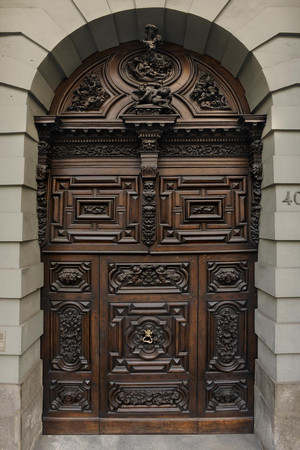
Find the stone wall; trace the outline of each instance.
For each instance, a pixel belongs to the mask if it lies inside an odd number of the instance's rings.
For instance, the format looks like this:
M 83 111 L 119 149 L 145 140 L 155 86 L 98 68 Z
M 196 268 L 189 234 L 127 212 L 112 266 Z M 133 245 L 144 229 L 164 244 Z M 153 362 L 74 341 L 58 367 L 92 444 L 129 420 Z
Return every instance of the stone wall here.
M 300 163 L 299 140 L 300 110 L 299 65 L 300 42 L 298 38 L 300 15 L 299 0 L 109 0 L 0 0 L 0 50 L 1 56 L 0 81 L 1 112 L 0 131 L 0 330 L 5 342 L 0 342 L 0 392 L 2 403 L 9 405 L 0 412 L 1 449 L 30 449 L 41 429 L 41 411 L 42 393 L 39 339 L 42 332 L 42 315 L 39 308 L 39 289 L 42 285 L 42 269 L 37 241 L 36 192 L 35 173 L 38 137 L 33 120 L 34 115 L 46 114 L 58 84 L 67 77 L 91 54 L 143 36 L 144 24 L 155 23 L 166 40 L 215 58 L 242 82 L 252 112 L 269 114 L 263 137 L 264 178 L 263 183 L 259 254 L 256 277 L 259 303 L 256 318 L 256 330 L 258 337 L 258 356 L 255 404 L 256 414 L 256 432 L 266 448 L 287 450 L 297 447 L 297 426 L 300 371 L 299 332 L 300 288 L 300 194 L 293 197 L 300 189 Z M 291 196 L 292 203 L 283 202 L 288 190 Z

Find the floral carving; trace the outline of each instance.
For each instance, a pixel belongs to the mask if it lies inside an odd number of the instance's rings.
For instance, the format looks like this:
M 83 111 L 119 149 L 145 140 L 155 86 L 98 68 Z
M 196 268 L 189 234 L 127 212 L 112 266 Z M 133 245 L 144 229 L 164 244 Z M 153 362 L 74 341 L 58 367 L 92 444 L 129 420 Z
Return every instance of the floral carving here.
M 83 274 L 77 269 L 65 268 L 59 273 L 58 278 L 63 284 L 68 285 L 73 285 L 77 284 L 82 280 L 83 276 Z
M 230 364 L 234 359 L 237 354 L 238 336 L 238 315 L 236 311 L 231 307 L 222 307 L 216 317 L 216 354 L 220 362 L 224 364 Z
M 261 193 L 262 171 L 262 163 L 253 163 L 250 167 L 250 172 L 252 179 L 252 194 L 251 217 L 251 221 L 250 225 L 251 235 L 252 240 L 257 246 L 259 239 L 259 224 L 260 214 L 261 206 L 260 208 Z
M 245 400 L 246 397 L 247 385 L 246 379 L 233 382 L 207 381 L 207 388 L 208 398 L 207 411 L 233 410 L 237 410 L 242 411 L 247 409 L 247 404 Z
M 180 383 L 173 383 L 175 386 L 160 386 L 148 388 L 147 387 L 141 388 L 114 384 L 110 392 L 110 407 L 112 411 L 126 410 L 129 406 L 131 410 L 133 406 L 137 408 L 158 408 L 164 406 L 174 410 L 183 411 L 187 409 L 188 397 L 187 382 L 182 382 Z
M 188 286 L 188 263 L 173 263 L 171 264 L 111 264 L 109 276 L 110 282 L 110 288 L 112 292 L 117 292 L 125 288 L 134 289 L 140 289 L 142 287 L 150 287 L 169 288 L 178 292 L 183 292 L 187 290 Z
M 161 354 L 165 353 L 171 341 L 171 331 L 167 324 L 154 316 L 151 320 L 147 318 L 142 318 L 136 321 L 131 321 L 131 326 L 126 333 L 127 344 L 132 349 L 132 353 L 148 360 L 150 359 L 154 359 Z
M 91 73 L 84 77 L 80 84 L 78 88 L 74 91 L 70 106 L 66 109 L 69 111 L 95 111 L 99 110 L 104 102 L 109 98 L 109 94 L 105 90 L 102 85 L 97 73 Z
M 215 208 L 214 206 L 206 205 L 199 205 L 201 206 L 196 205 L 192 207 L 192 209 L 191 213 L 194 214 L 211 214 L 215 212 Z
M 60 145 L 54 146 L 51 152 L 51 157 L 56 159 L 77 158 L 104 157 L 127 157 L 138 156 L 139 154 L 138 146 L 136 144 L 135 146 L 126 144 L 100 144 L 96 143 L 92 145 L 88 144 L 74 145 Z
M 170 76 L 173 70 L 173 65 L 171 59 L 157 51 L 158 48 L 162 41 L 161 37 L 158 33 L 158 29 L 155 25 L 149 24 L 145 28 L 145 33 L 146 35 L 143 43 L 146 48 L 146 52 L 132 58 L 127 61 L 127 68 L 128 74 L 132 76 L 135 80 L 142 81 L 165 80 Z
M 156 195 L 155 184 L 155 180 L 143 179 L 143 189 L 142 212 L 142 239 L 144 244 L 148 246 L 153 245 L 156 237 L 155 233 L 156 225 L 156 203 L 155 199 Z
M 201 110 L 231 110 L 225 95 L 221 93 L 219 88 L 216 83 L 214 78 L 211 75 L 203 73 L 200 77 L 195 86 L 193 91 L 189 96 L 199 105 Z
M 243 157 L 248 156 L 248 146 L 239 144 L 225 145 L 198 144 L 197 144 L 180 144 L 176 145 L 170 145 L 163 147 L 160 151 L 160 156 L 173 157 Z
M 240 276 L 235 270 L 229 269 L 220 269 L 215 275 L 215 280 L 219 282 L 221 284 L 227 285 L 231 285 L 235 283 L 240 277 Z
M 90 409 L 90 380 L 85 380 L 79 384 L 71 383 L 73 384 L 62 384 L 62 382 L 53 379 L 51 387 L 51 398 L 52 396 L 51 409 L 54 410 L 79 410 L 83 411 L 89 409 Z
M 90 291 L 90 278 L 91 264 L 89 260 L 84 262 L 68 262 L 70 263 L 52 262 L 50 264 L 50 287 L 51 291 L 64 292 L 83 292 Z
M 45 164 L 38 164 L 37 167 L 36 177 L 37 185 L 37 211 L 39 228 L 38 232 L 39 240 L 39 244 L 41 245 L 45 239 L 46 230 L 47 222 L 47 184 L 49 172 L 49 167 Z
M 69 307 L 59 314 L 60 322 L 60 336 L 59 340 L 60 346 L 60 353 L 66 363 L 71 365 L 77 363 L 78 360 L 81 354 L 82 340 L 82 314 L 75 308 Z
M 85 205 L 84 208 L 84 213 L 89 214 L 98 215 L 102 215 L 106 213 L 106 207 L 103 205 Z
M 208 273 L 208 279 L 207 286 L 208 292 L 243 292 L 247 291 L 248 287 L 248 262 L 246 261 L 227 262 L 223 261 L 210 261 L 207 263 Z

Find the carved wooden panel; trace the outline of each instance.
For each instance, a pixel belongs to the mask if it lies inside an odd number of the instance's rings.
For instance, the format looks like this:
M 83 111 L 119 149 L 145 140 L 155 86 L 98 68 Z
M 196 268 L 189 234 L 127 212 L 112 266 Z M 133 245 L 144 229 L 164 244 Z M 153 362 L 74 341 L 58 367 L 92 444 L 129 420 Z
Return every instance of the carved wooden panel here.
M 91 261 L 81 262 L 61 261 L 63 262 L 50 262 L 50 290 L 56 292 L 91 292 Z
M 109 263 L 109 292 L 116 293 L 120 292 L 124 294 L 138 292 L 164 292 L 168 293 L 174 292 L 179 293 L 188 292 L 189 280 L 189 262 L 145 263 Z
M 51 223 L 51 241 L 56 243 L 75 242 L 124 243 L 129 243 L 133 244 L 139 242 L 139 190 L 137 177 L 107 176 L 76 176 L 72 177 L 54 177 L 52 184 L 52 195 L 53 209 Z
M 51 363 L 52 369 L 61 370 L 71 372 L 89 369 L 90 365 L 90 302 L 86 301 L 51 301 L 51 327 L 52 333 L 51 337 L 52 341 L 51 352 Z
M 153 382 L 149 381 L 147 382 L 138 382 L 134 383 L 126 382 L 115 382 L 110 383 L 109 392 L 109 411 L 114 412 L 122 413 L 135 412 L 161 413 L 164 412 L 186 412 L 188 409 L 189 394 L 187 381 L 183 381 Z
M 110 304 L 109 330 L 109 366 L 112 373 L 156 372 L 183 373 L 188 371 L 188 360 L 189 356 L 188 345 L 188 338 L 189 328 L 188 324 L 189 306 L 188 302 L 166 302 L 164 303 L 116 303 Z
M 55 380 L 51 380 L 50 389 L 50 407 L 52 411 L 86 411 L 91 409 L 91 380 L 87 379 L 82 381 L 73 381 L 69 380 L 67 381 L 59 380 L 53 379 Z
M 248 261 L 229 262 L 227 261 L 211 261 L 207 263 L 207 273 L 208 277 L 207 282 L 207 292 L 242 292 L 247 291 L 248 287 Z
M 206 242 L 222 243 L 247 242 L 248 238 L 247 211 L 246 213 L 247 176 L 229 176 L 215 175 L 195 176 L 189 175 L 177 177 L 161 177 L 160 186 L 160 243 L 165 244 L 192 244 Z
M 240 379 L 242 380 L 225 381 L 221 381 L 217 380 L 213 381 L 206 381 L 207 406 L 207 411 L 213 412 L 218 411 L 247 411 L 247 379 Z
M 247 301 L 230 301 L 208 302 L 208 368 L 211 370 L 216 370 L 224 372 L 229 372 L 236 370 L 244 369 L 246 365 L 247 337 Z

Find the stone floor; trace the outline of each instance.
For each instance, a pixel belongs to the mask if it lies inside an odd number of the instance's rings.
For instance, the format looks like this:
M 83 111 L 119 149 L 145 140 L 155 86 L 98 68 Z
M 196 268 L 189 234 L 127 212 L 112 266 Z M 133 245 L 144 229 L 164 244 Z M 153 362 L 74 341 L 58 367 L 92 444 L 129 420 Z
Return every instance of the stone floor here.
M 71 436 L 45 435 L 40 437 L 34 449 L 35 450 L 112 450 L 209 450 L 260 450 L 261 448 L 254 434 L 220 434 L 218 435 L 109 435 L 95 436 L 81 435 Z

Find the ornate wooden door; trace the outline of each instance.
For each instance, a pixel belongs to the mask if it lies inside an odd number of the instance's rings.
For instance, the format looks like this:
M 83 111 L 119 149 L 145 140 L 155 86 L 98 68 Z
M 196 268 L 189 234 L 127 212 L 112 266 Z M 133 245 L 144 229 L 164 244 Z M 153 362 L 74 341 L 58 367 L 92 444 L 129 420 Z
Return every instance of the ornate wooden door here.
M 38 173 L 38 206 L 42 255 L 45 263 L 45 284 L 41 303 L 45 312 L 45 330 L 42 343 L 44 366 L 44 433 L 164 433 L 251 432 L 253 422 L 253 377 L 255 350 L 253 315 L 256 300 L 253 271 L 257 245 L 261 172 L 259 134 L 265 118 L 249 115 L 239 84 L 215 62 L 173 45 L 158 46 L 160 41 L 155 27 L 147 30 L 146 49 L 135 41 L 108 52 L 94 55 L 58 90 L 49 116 L 36 118 L 41 140 Z

